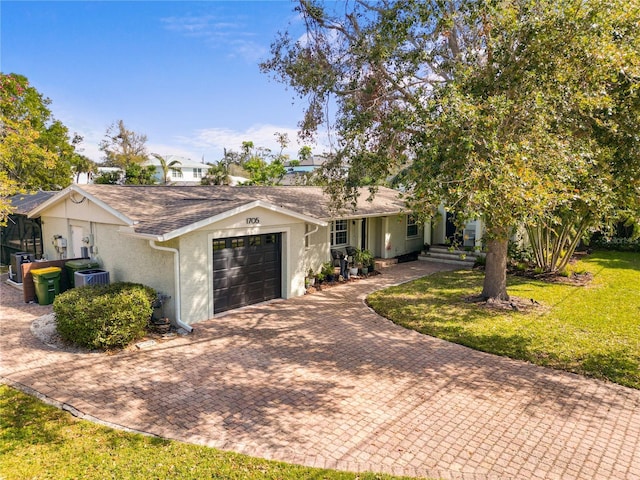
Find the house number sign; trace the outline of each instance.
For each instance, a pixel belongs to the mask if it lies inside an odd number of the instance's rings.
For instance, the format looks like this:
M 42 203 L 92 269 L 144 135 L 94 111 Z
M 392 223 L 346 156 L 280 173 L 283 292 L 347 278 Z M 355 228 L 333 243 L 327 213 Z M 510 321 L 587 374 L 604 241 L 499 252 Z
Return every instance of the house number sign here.
M 250 224 L 251 225 L 260 223 L 259 217 L 247 217 L 246 220 L 246 224 Z

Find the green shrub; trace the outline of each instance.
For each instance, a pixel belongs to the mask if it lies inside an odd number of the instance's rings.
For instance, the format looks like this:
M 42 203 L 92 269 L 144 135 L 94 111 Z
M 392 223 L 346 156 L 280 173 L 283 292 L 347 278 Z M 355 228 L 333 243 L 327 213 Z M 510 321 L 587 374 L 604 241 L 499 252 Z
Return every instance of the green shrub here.
M 533 261 L 534 256 L 532 248 L 529 245 L 523 244 L 519 241 L 514 241 L 510 240 L 508 244 L 508 251 L 507 253 L 508 257 L 512 262 L 517 263 L 523 262 L 530 263 Z
M 94 349 L 107 349 L 122 348 L 143 336 L 153 310 L 152 304 L 158 295 L 152 288 L 139 284 L 119 282 L 113 284 L 105 285 L 85 286 L 69 290 L 55 297 L 53 307 L 57 322 L 57 331 L 63 339 L 77 345 Z
M 602 236 L 594 236 L 590 242 L 590 246 L 596 249 L 634 252 L 640 252 L 640 238 L 635 239 L 616 237 L 609 238 Z

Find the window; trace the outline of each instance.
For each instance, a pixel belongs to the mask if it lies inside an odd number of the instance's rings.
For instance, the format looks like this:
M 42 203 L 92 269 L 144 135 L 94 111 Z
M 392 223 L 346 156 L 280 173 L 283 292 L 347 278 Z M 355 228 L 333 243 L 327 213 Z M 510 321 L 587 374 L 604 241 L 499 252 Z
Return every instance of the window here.
M 213 240 L 213 249 L 214 251 L 221 250 L 225 248 L 226 248 L 226 241 L 223 239 L 219 240 Z
M 262 243 L 261 239 L 262 240 L 261 236 L 257 235 L 259 236 L 253 236 L 249 237 L 249 245 L 252 246 L 260 246 Z
M 407 228 L 406 233 L 407 237 L 414 237 L 418 235 L 418 226 L 416 217 L 413 215 L 407 215 Z
M 232 238 L 231 241 L 231 248 L 243 248 L 245 245 L 245 239 L 243 238 Z
M 343 245 L 347 245 L 347 220 L 337 220 L 331 223 L 331 246 Z
M 182 178 L 183 176 L 182 170 L 178 169 L 171 169 L 171 177 L 174 178 Z
M 202 168 L 194 168 L 193 171 L 193 178 L 201 178 L 203 177 Z
M 268 235 L 264 235 L 265 239 L 265 244 L 277 244 L 278 242 L 279 236 L 276 234 L 266 234 Z

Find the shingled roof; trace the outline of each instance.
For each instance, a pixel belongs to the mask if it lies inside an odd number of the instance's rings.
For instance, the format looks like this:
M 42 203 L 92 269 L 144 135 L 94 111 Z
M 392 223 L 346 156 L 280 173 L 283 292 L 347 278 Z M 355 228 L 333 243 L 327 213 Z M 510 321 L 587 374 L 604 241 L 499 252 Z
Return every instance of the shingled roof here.
M 45 191 L 39 190 L 39 191 L 30 193 L 18 194 L 9 198 L 15 214 L 26 215 L 31 210 L 32 210 L 52 197 L 59 192 L 49 191 Z
M 363 191 L 355 211 L 345 211 L 338 215 L 332 212 L 329 197 L 324 194 L 321 187 L 291 186 L 264 187 L 260 186 L 151 186 L 78 185 L 71 187 L 75 195 L 85 193 L 117 212 L 130 221 L 135 234 L 158 236 L 175 236 L 170 234 L 201 223 L 213 218 L 223 216 L 229 212 L 239 211 L 257 202 L 267 208 L 272 207 L 298 216 L 325 222 L 335 218 L 356 218 L 399 214 L 407 209 L 395 190 L 380 188 L 372 201 L 367 201 L 368 191 Z

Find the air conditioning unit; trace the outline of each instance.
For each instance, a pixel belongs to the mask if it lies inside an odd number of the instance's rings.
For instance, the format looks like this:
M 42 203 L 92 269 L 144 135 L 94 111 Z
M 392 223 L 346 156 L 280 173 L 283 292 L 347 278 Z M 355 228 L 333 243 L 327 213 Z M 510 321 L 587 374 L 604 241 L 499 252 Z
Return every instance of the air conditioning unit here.
M 89 285 L 110 284 L 109 272 L 104 270 L 96 269 L 91 270 L 86 270 L 78 271 L 74 273 L 74 281 L 75 287 L 79 287 Z

